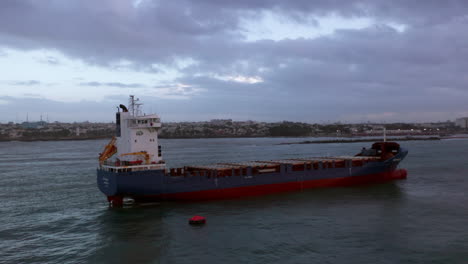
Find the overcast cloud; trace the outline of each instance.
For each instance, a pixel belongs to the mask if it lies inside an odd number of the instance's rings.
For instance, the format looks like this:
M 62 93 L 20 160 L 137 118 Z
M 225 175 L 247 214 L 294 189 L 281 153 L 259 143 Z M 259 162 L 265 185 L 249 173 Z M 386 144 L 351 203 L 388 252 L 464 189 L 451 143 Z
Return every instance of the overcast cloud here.
M 147 112 L 158 111 L 166 121 L 225 119 L 275 121 L 287 120 L 313 122 L 334 121 L 351 122 L 374 121 L 440 121 L 468 115 L 468 74 L 468 1 L 319 1 L 299 0 L 295 1 L 241 0 L 224 1 L 210 0 L 185 1 L 113 0 L 91 1 L 39 0 L 1 0 L 0 7 L 0 122 L 23 120 L 28 112 L 30 119 L 46 113 L 52 120 L 69 121 L 111 121 L 116 105 L 126 101 L 129 94 L 134 94 L 145 102 Z

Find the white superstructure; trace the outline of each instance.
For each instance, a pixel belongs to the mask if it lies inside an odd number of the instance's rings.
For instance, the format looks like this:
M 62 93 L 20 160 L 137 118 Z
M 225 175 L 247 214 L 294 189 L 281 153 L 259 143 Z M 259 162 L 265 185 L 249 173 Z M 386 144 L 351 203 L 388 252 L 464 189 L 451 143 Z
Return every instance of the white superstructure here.
M 154 114 L 148 115 L 142 114 L 140 107 L 142 104 L 134 96 L 130 96 L 129 104 L 129 108 L 120 104 L 120 108 L 116 114 L 116 135 L 101 155 L 100 160 L 102 163 L 107 162 L 105 165 L 118 166 L 148 165 L 153 164 L 164 165 L 161 152 L 161 148 L 158 142 L 158 133 L 161 126 L 160 116 Z M 107 160 L 113 157 L 108 162 Z

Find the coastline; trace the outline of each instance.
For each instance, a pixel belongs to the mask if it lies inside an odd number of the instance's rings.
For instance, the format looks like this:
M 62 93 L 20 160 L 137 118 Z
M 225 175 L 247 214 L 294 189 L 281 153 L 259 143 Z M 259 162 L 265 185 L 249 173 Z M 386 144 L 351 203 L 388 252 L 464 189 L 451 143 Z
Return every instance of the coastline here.
M 7 138 L 9 139 L 0 138 L 0 142 L 11 142 L 15 141 L 20 142 L 26 142 L 47 141 L 62 141 L 83 140 L 92 140 L 105 139 L 109 139 L 112 137 L 106 136 L 94 136 L 92 137 L 58 137 L 54 138 L 46 137 L 43 138 L 39 137 L 23 138 L 25 137 L 19 138 Z
M 314 144 L 335 143 L 349 143 L 368 142 L 372 142 L 379 141 L 379 139 L 373 138 L 362 138 L 358 139 L 348 139 L 326 140 L 319 140 L 295 142 L 290 142 L 280 143 L 276 145 L 283 145 L 304 144 Z M 405 137 L 401 138 L 388 138 L 387 141 L 437 141 L 442 139 L 446 139 L 448 138 L 434 137 Z
M 238 138 L 317 138 L 316 140 L 308 140 L 296 142 L 288 142 L 278 143 L 278 145 L 307 144 L 343 143 L 372 142 L 380 140 L 378 137 L 360 137 L 344 136 L 338 137 L 331 135 L 322 135 L 320 136 L 240 136 L 236 137 L 228 136 L 218 136 L 196 137 L 160 137 L 160 139 L 203 139 Z M 48 137 L 10 138 L 6 139 L 1 137 L 0 142 L 25 142 L 48 141 L 65 141 L 88 140 L 96 140 L 105 139 L 110 140 L 111 136 L 103 136 L 81 137 L 73 136 L 75 137 L 60 137 L 52 138 Z M 468 138 L 468 135 L 452 137 L 449 135 L 440 136 L 428 135 L 416 135 L 418 136 L 395 137 L 390 137 L 386 139 L 389 141 L 436 141 L 446 139 L 459 139 Z M 318 138 L 334 138 L 332 139 L 318 139 Z

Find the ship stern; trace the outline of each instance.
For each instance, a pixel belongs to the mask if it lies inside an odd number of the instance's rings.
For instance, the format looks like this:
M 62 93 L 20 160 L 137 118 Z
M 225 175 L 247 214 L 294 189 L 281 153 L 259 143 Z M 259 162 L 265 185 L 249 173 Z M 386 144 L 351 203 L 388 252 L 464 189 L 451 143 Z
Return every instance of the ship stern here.
M 118 190 L 117 185 L 117 174 L 112 172 L 107 171 L 100 168 L 98 168 L 97 171 L 97 183 L 99 190 L 107 196 L 112 196 L 116 195 Z

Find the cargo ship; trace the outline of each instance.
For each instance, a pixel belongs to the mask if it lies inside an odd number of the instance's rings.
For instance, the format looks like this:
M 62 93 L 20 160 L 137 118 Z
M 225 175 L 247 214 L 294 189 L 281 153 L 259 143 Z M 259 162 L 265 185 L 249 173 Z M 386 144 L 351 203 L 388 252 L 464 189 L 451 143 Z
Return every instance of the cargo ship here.
M 407 170 L 398 168 L 399 163 L 406 157 L 408 151 L 395 142 L 382 141 L 373 143 L 369 149 L 362 148 L 355 156 L 308 157 L 273 160 L 261 160 L 245 162 L 229 162 L 206 165 L 190 165 L 178 168 L 166 168 L 166 164 L 162 157 L 161 147 L 158 140 L 158 134 L 161 127 L 161 119 L 157 114 L 145 115 L 140 110 L 141 102 L 133 96 L 130 96 L 128 108 L 121 104 L 116 113 L 116 134 L 99 155 L 99 166 L 97 170 L 97 184 L 101 192 L 105 194 L 110 206 L 122 206 L 124 199 L 130 199 L 137 203 L 171 200 L 176 201 L 188 201 L 238 198 L 243 197 L 302 190 L 312 188 L 378 183 L 407 178 Z

